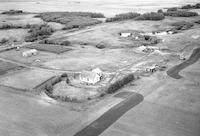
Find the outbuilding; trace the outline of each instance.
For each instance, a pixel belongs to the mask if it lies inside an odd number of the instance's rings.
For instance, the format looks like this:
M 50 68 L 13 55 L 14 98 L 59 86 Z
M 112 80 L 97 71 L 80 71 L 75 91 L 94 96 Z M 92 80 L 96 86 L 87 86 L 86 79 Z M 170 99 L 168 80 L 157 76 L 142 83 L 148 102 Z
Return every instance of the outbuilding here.
M 120 36 L 123 37 L 128 37 L 132 36 L 132 33 L 120 33 Z

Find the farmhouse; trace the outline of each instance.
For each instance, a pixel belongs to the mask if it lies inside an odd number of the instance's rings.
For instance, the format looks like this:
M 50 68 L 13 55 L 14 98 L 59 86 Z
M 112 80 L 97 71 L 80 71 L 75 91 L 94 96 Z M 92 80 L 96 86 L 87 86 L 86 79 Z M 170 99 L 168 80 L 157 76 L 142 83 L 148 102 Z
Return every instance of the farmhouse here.
M 98 73 L 87 71 L 83 71 L 80 75 L 80 80 L 83 82 L 91 84 L 94 84 L 100 81 L 101 75 L 98 74 Z
M 98 68 L 96 68 L 91 71 L 99 75 L 100 76 L 102 76 L 102 71 Z
M 37 50 L 35 49 L 30 49 L 32 50 L 24 51 L 22 54 L 22 56 L 25 57 L 29 57 L 37 54 Z

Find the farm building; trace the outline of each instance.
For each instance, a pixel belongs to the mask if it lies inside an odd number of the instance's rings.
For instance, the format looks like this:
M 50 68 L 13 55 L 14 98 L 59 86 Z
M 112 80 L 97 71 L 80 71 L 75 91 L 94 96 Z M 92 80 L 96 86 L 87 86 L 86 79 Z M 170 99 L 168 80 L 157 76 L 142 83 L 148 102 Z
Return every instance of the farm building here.
M 96 68 L 91 71 L 99 75 L 100 76 L 102 76 L 102 71 L 98 68 Z
M 158 65 L 155 65 L 147 67 L 145 71 L 148 72 L 154 73 L 155 72 L 159 69 L 159 66 Z
M 120 36 L 123 37 L 129 37 L 133 35 L 130 33 L 120 33 Z
M 80 75 L 80 80 L 83 82 L 91 84 L 94 84 L 100 81 L 101 76 L 97 73 L 88 71 L 83 71 Z
M 29 57 L 35 55 L 37 55 L 37 50 L 35 49 L 30 49 L 32 50 L 24 51 L 22 54 L 22 56 L 25 57 Z

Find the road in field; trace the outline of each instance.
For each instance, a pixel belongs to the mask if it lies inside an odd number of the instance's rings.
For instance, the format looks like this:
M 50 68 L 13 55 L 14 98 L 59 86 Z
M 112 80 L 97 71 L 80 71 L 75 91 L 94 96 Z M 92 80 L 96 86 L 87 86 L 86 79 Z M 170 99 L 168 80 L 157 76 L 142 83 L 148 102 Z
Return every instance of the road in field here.
M 134 93 L 126 99 L 115 106 L 113 107 L 96 120 L 86 127 L 74 135 L 75 136 L 98 136 L 105 130 L 115 122 L 124 114 L 129 110 L 144 100 L 143 96 L 137 93 Z
M 193 64 L 199 60 L 200 56 L 200 48 L 195 48 L 197 49 L 194 49 L 192 54 L 189 59 L 180 64 L 173 67 L 168 70 L 167 73 L 170 77 L 177 79 L 179 79 L 183 77 L 180 75 L 179 74 L 180 71 Z

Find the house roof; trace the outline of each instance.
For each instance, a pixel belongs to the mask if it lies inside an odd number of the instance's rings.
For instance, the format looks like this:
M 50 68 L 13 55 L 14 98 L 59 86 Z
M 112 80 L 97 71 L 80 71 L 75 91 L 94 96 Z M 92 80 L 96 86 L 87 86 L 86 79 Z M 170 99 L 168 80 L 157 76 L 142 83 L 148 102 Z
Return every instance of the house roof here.
M 80 76 L 82 77 L 80 78 L 87 78 L 91 80 L 94 80 L 96 76 L 100 76 L 96 73 L 87 71 L 83 71 Z
M 35 49 L 31 49 L 23 52 L 24 53 L 30 53 L 37 52 L 37 50 Z
M 92 72 L 96 73 L 100 74 L 98 73 L 102 73 L 102 72 L 99 68 L 96 68 L 92 70 Z
M 131 33 L 120 33 L 121 38 L 122 37 L 126 37 L 131 36 Z

